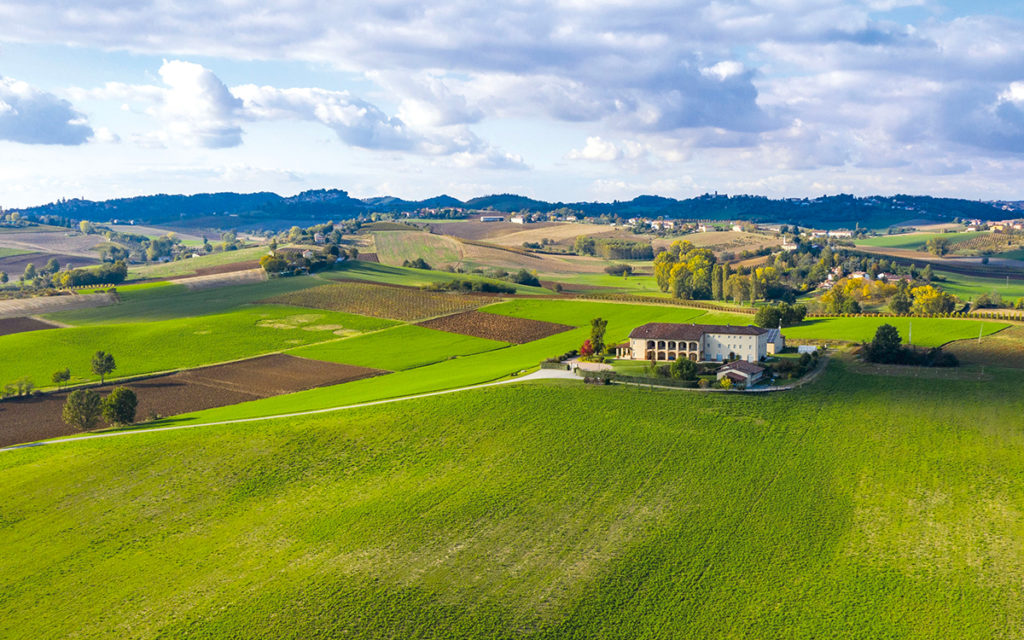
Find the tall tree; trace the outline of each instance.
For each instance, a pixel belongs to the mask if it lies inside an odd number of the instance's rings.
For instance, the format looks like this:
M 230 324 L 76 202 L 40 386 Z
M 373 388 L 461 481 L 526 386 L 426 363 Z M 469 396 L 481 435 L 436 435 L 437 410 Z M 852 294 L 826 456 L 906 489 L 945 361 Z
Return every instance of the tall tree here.
M 601 354 L 605 351 L 604 337 L 607 324 L 607 320 L 598 317 L 591 320 L 591 336 L 590 341 L 594 354 Z
M 715 300 L 723 300 L 723 286 L 724 284 L 723 279 L 724 271 L 722 265 L 717 264 L 713 267 L 712 274 L 712 298 Z
M 62 416 L 65 423 L 78 430 L 88 430 L 97 426 L 102 410 L 102 401 L 100 396 L 97 392 L 90 389 L 79 389 L 69 394 L 62 411 Z
M 105 420 L 112 424 L 126 425 L 134 423 L 137 405 L 137 397 L 134 391 L 126 387 L 116 387 L 104 400 L 102 406 L 102 414 Z
M 93 373 L 101 377 L 101 383 L 105 383 L 105 376 L 116 369 L 116 364 L 113 355 L 102 351 L 97 351 L 92 360 L 91 365 L 91 369 Z

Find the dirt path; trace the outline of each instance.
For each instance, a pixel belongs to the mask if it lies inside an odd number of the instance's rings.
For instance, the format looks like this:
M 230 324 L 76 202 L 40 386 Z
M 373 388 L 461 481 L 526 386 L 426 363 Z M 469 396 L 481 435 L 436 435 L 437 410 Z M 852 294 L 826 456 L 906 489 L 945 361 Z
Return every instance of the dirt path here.
M 543 379 L 562 379 L 583 380 L 568 371 L 542 369 L 525 376 L 494 382 L 414 395 L 335 407 L 289 413 L 204 423 L 122 431 L 95 434 L 43 441 L 0 448 L 0 452 L 30 447 L 77 442 L 84 440 L 133 435 L 165 431 L 170 431 L 202 427 L 235 424 L 319 414 L 360 408 L 448 394 L 506 384 Z

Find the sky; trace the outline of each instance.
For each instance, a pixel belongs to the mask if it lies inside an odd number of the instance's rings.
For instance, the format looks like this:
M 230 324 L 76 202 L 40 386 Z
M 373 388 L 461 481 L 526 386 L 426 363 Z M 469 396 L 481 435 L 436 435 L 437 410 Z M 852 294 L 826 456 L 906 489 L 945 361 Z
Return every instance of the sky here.
M 20 207 L 73 197 L 100 199 L 147 194 L 266 190 L 288 195 L 312 188 L 339 188 L 356 197 L 390 195 L 414 200 L 444 193 L 461 198 L 511 192 L 552 201 L 626 200 L 643 193 L 682 198 L 713 192 L 791 197 L 907 193 L 985 199 L 1024 200 L 1024 2 L 990 0 L 782 0 L 696 1 L 575 0 L 484 3 L 468 0 L 343 2 L 319 0 L 173 2 L 157 0 L 0 0 L 0 207 Z

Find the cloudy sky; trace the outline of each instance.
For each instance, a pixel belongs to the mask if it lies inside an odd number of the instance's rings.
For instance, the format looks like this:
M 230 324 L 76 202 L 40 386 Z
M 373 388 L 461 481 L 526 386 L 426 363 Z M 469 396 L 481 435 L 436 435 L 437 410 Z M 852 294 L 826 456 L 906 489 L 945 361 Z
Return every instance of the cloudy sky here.
M 1024 199 L 1024 4 L 1013 0 L 743 0 L 737 1 L 523 0 L 492 5 L 471 0 L 342 2 L 319 0 L 173 2 L 165 0 L 0 0 L 0 206 L 25 206 L 64 197 L 106 198 L 140 194 L 271 190 L 286 195 L 310 188 L 344 188 L 357 197 L 379 195 L 419 198 L 445 193 L 461 198 L 506 191 L 562 201 L 626 199 L 642 193 L 686 197 L 712 191 L 783 196 L 913 193 L 992 199 Z

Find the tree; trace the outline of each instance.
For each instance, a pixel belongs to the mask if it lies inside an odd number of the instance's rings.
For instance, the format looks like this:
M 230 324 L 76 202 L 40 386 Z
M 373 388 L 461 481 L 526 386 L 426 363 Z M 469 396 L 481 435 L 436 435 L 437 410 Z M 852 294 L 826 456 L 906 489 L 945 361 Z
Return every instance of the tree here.
M 580 355 L 586 359 L 594 354 L 594 350 L 592 345 L 590 339 L 586 339 L 583 343 L 580 348 Z
M 259 263 L 266 273 L 280 273 L 286 270 L 288 266 L 287 261 L 281 256 L 268 254 L 260 258 Z
M 87 235 L 95 232 L 95 229 L 92 223 L 86 220 L 82 220 L 79 224 L 79 228 L 82 233 Z
M 113 355 L 102 351 L 97 351 L 92 360 L 91 365 L 91 369 L 93 373 L 101 377 L 101 383 L 105 382 L 105 376 L 116 369 L 116 364 Z
M 671 374 L 673 378 L 685 380 L 693 380 L 697 378 L 697 364 L 688 358 L 680 357 L 673 361 L 670 367 Z
M 888 324 L 882 324 L 878 328 L 872 342 L 866 347 L 866 356 L 869 361 L 881 363 L 896 363 L 902 359 L 903 351 L 901 344 L 901 337 L 896 327 Z
M 934 274 L 932 269 L 931 264 L 927 264 L 920 274 L 922 279 L 928 282 L 931 282 Z
M 594 353 L 599 354 L 603 353 L 605 349 L 604 338 L 607 321 L 599 317 L 591 320 L 591 332 L 590 343 L 593 349 Z
M 719 386 L 723 389 L 731 389 L 733 386 L 733 381 L 727 376 L 723 376 L 719 381 Z
M 51 274 L 56 273 L 60 270 L 60 266 L 59 261 L 55 258 L 51 258 L 46 264 L 44 268 L 44 273 Z
M 62 411 L 62 416 L 65 423 L 78 430 L 88 430 L 96 427 L 102 412 L 102 401 L 100 396 L 96 391 L 89 389 L 79 389 L 69 394 Z
M 926 246 L 927 251 L 937 256 L 943 256 L 947 254 L 949 250 L 949 240 L 945 238 L 940 238 L 936 237 L 928 240 Z
M 906 287 L 904 286 L 898 288 L 896 292 L 891 299 L 889 303 L 889 308 L 892 313 L 899 314 L 906 314 L 910 311 L 912 303 L 912 299 Z
M 70 372 L 69 368 L 65 368 L 65 369 L 54 372 L 52 376 L 52 382 L 60 387 L 70 379 Z
M 137 405 L 137 397 L 134 391 L 126 387 L 115 387 L 102 403 L 102 417 L 111 424 L 125 425 L 134 423 Z
M 758 310 L 754 317 L 754 324 L 760 327 L 769 328 L 779 327 L 782 323 L 782 315 L 779 308 L 772 306 L 761 306 Z
M 8 273 L 5 271 L 0 271 L 0 284 L 4 284 L 8 283 L 9 279 Z
M 348 255 L 349 259 L 354 260 L 358 260 L 359 250 L 355 247 L 350 247 L 348 251 Z
M 35 279 L 37 275 L 37 270 L 34 263 L 28 263 L 25 268 L 23 278 L 26 281 L 30 281 Z
M 722 265 L 717 264 L 713 267 L 712 274 L 712 299 L 717 300 L 723 300 L 724 298 L 723 294 L 724 284 L 723 279 L 724 271 Z

